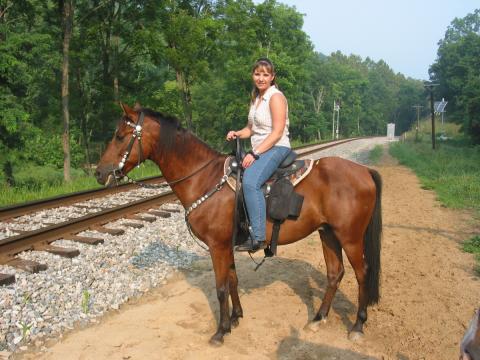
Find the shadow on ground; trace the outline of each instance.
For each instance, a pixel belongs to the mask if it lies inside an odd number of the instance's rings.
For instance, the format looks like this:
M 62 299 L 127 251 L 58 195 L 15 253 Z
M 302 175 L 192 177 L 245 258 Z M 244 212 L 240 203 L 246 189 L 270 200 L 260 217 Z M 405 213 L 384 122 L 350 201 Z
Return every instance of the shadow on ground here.
M 378 358 L 365 355 L 349 350 L 335 348 L 327 345 L 311 343 L 300 339 L 298 333 L 295 329 L 291 328 L 291 334 L 280 342 L 276 354 L 278 360 L 294 360 L 298 359 L 307 360 L 367 360 L 378 360 Z

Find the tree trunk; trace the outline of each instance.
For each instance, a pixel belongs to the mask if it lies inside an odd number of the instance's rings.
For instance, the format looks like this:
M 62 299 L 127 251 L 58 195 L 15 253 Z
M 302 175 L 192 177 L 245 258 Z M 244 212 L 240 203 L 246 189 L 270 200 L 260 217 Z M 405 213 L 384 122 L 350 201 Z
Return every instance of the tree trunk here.
M 85 153 L 87 170 L 89 175 L 93 175 L 92 172 L 91 166 L 89 142 L 91 137 L 91 129 L 88 135 L 89 111 L 89 100 L 88 96 L 85 91 L 82 82 L 81 73 L 79 68 L 77 68 L 76 76 L 79 95 L 80 98 L 83 99 L 82 114 L 80 121 L 80 127 L 82 136 L 82 140 L 81 142 L 83 145 Z
M 193 131 L 192 117 L 191 100 L 191 96 L 189 87 L 184 75 L 180 70 L 176 70 L 176 76 L 177 84 L 181 92 L 182 101 L 184 109 L 184 114 L 188 129 Z
M 112 61 L 113 65 L 113 90 L 114 100 L 117 104 L 119 101 L 119 73 L 118 69 L 119 57 L 119 50 L 120 38 L 118 34 L 112 35 L 113 49 L 113 57 Z M 115 2 L 114 7 L 113 19 L 112 23 L 119 22 L 121 8 L 119 3 Z
M 8 1 L 4 4 L 0 5 L 0 20 L 5 26 L 7 23 L 7 11 L 13 4 Z M 0 33 L 0 41 L 6 41 L 7 36 L 6 35 L 7 29 L 6 25 L 4 28 L 4 32 L 2 33 Z
M 61 89 L 62 87 L 62 97 L 63 129 L 63 134 L 62 138 L 64 157 L 64 181 L 71 182 L 70 168 L 71 156 L 70 157 L 69 126 L 70 119 L 69 116 L 69 46 L 72 33 L 73 11 L 73 0 L 64 0 L 63 19 L 64 30 L 63 47 L 62 81 Z

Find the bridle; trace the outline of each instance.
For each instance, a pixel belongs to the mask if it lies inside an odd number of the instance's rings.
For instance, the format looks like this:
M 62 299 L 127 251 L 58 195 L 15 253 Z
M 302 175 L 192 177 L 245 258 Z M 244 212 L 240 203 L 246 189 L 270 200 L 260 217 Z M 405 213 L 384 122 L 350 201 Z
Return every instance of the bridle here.
M 141 140 L 141 135 L 143 127 L 144 117 L 144 112 L 141 112 L 137 124 L 133 123 L 128 120 L 124 120 L 127 126 L 133 128 L 132 136 L 125 152 L 121 160 L 118 165 L 118 170 L 122 170 L 130 154 L 136 139 L 138 139 L 139 151 L 138 163 L 137 166 L 138 166 L 144 161 L 143 156 L 143 150 Z
M 134 129 L 132 133 L 132 136 L 125 152 L 116 168 L 112 170 L 115 181 L 120 180 L 124 177 L 127 178 L 128 182 L 133 183 L 141 187 L 148 188 L 157 188 L 164 187 L 166 183 L 155 185 L 142 183 L 131 178 L 122 171 L 134 145 L 136 138 L 138 142 L 139 155 L 138 159 L 137 168 L 145 160 L 143 157 L 143 149 L 141 140 L 145 113 L 142 111 L 136 124 L 128 120 L 124 119 L 126 125 Z M 215 158 L 212 159 L 190 174 L 181 178 L 168 182 L 166 182 L 170 187 L 194 176 L 213 162 Z M 221 185 L 223 185 L 226 180 L 225 178 Z M 217 188 L 219 184 L 214 187 Z

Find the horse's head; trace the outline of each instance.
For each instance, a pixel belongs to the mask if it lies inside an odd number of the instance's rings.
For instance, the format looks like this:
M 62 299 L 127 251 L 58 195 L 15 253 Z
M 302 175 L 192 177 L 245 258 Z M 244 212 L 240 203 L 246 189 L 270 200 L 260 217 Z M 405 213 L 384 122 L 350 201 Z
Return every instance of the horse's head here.
M 149 132 L 151 132 L 148 119 L 138 106 L 133 109 L 124 104 L 120 104 L 124 113 L 118 124 L 113 137 L 102 156 L 97 166 L 95 174 L 98 182 L 103 185 L 110 186 L 117 184 L 129 171 L 149 157 L 151 149 Z
M 480 360 L 480 309 L 477 309 L 473 318 L 470 323 L 470 325 L 465 334 L 462 341 L 460 348 L 460 360 Z

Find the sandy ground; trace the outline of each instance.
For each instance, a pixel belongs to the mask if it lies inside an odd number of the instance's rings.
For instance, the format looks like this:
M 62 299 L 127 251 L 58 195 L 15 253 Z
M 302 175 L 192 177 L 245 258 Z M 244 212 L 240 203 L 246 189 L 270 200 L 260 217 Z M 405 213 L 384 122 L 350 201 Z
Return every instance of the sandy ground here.
M 219 348 L 210 347 L 208 340 L 215 331 L 218 317 L 218 304 L 215 293 L 213 272 L 209 261 L 198 262 L 191 270 L 179 274 L 166 285 L 104 317 L 98 325 L 71 332 L 49 347 L 46 353 L 32 353 L 21 356 L 30 359 L 287 359 L 458 359 L 459 343 L 475 308 L 480 305 L 480 280 L 474 273 L 474 257 L 460 250 L 459 243 L 479 232 L 478 224 L 468 213 L 449 210 L 437 203 L 433 192 L 422 190 L 416 177 L 410 170 L 397 165 L 386 155 L 378 169 L 382 175 L 384 183 L 383 212 L 384 230 L 382 256 L 382 297 L 379 305 L 369 308 L 369 318 L 365 327 L 365 337 L 357 342 L 348 341 L 347 334 L 354 321 L 357 308 L 357 285 L 351 267 L 347 263 L 345 276 L 334 300 L 328 321 L 316 333 L 303 329 L 318 310 L 326 285 L 326 272 L 318 234 L 314 234 L 297 243 L 279 248 L 279 256 L 266 262 L 257 272 L 253 271 L 254 265 L 246 255 L 236 255 L 244 317 L 230 335 L 226 336 L 224 345 Z

